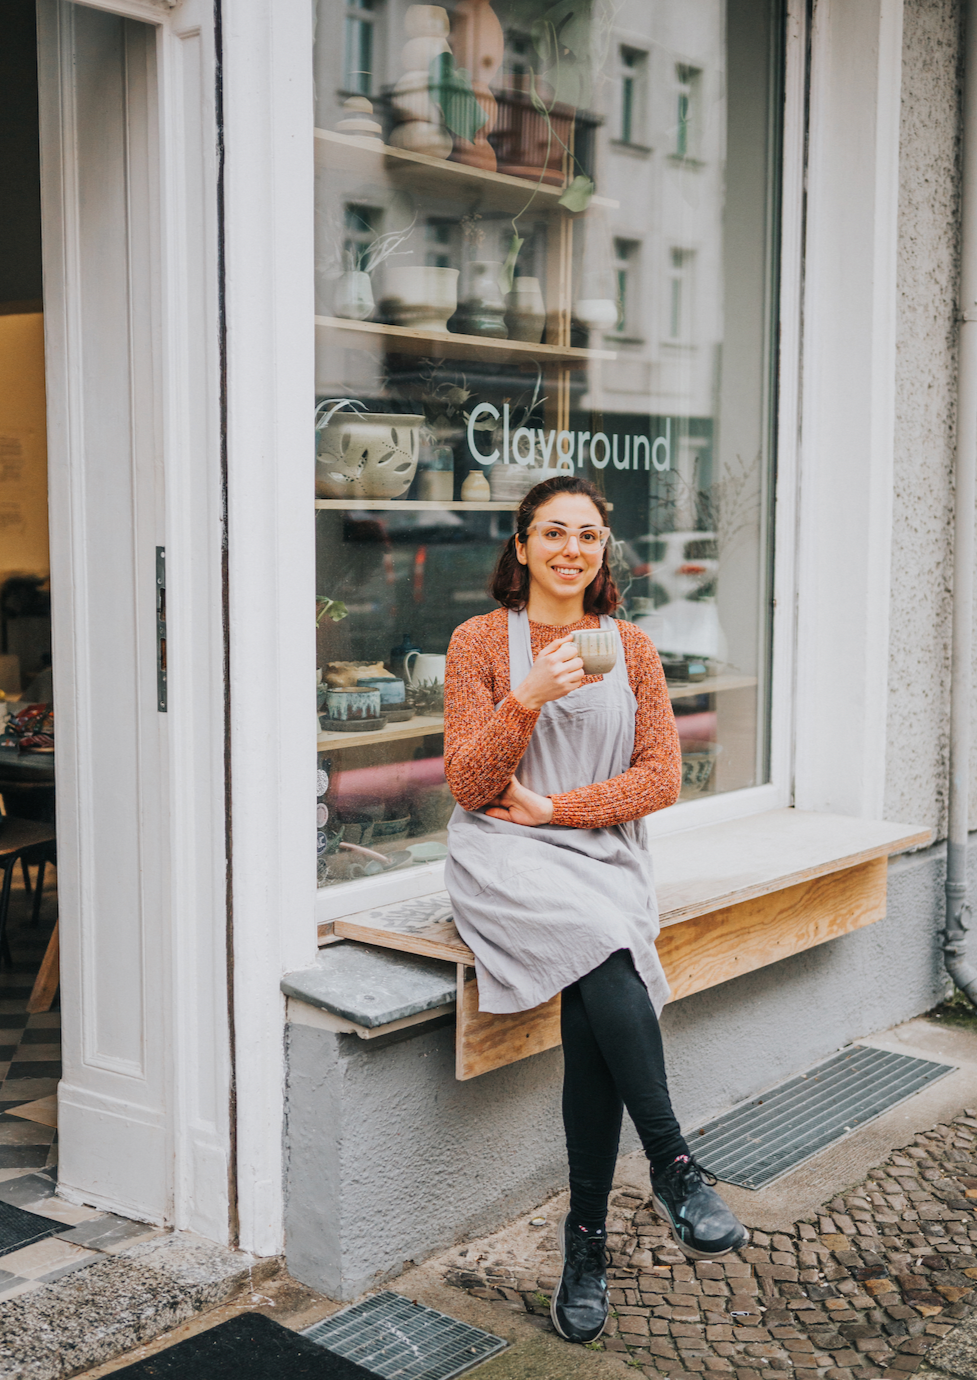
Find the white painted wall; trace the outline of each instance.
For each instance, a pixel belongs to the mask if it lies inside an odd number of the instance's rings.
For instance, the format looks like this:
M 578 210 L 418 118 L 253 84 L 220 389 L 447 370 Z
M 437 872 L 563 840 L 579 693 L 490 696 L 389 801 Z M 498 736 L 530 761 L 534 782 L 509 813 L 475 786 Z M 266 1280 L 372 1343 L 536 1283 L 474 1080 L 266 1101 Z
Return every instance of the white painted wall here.
M 312 964 L 316 947 L 314 545 L 311 425 L 314 408 L 314 332 L 312 7 L 308 0 L 276 0 L 274 6 L 224 0 L 223 65 L 226 148 L 225 219 L 227 330 L 229 660 L 233 864 L 232 887 L 238 1177 L 241 1246 L 262 1255 L 279 1251 L 282 1239 L 283 999 L 279 986 L 282 972 Z

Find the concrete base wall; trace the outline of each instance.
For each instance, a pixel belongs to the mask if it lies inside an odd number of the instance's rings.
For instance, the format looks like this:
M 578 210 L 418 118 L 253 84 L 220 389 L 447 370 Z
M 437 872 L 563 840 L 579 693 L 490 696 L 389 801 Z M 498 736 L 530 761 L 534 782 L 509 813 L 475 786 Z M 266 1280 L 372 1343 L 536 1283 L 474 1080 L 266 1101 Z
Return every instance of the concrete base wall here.
M 293 1276 L 334 1298 L 350 1299 L 457 1240 L 491 1231 L 566 1185 L 566 1167 L 560 1111 L 561 1052 L 549 1052 L 465 1083 L 454 1077 L 454 1023 L 450 1021 L 369 1041 L 293 1024 L 288 1033 L 287 1202 L 287 1262 Z M 937 932 L 942 924 L 944 853 L 940 848 L 890 863 L 887 918 L 875 925 L 666 1007 L 662 1021 L 674 1104 L 686 1130 L 806 1067 L 851 1040 L 891 1026 L 933 1007 L 946 991 Z M 627 1120 L 622 1152 L 637 1148 L 635 1133 Z

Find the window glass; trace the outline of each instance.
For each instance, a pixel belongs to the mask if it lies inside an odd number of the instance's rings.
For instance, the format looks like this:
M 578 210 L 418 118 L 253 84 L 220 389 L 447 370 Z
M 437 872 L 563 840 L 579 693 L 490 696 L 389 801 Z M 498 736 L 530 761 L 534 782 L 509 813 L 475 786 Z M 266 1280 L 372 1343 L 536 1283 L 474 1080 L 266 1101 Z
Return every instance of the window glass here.
M 495 607 L 486 587 L 522 494 L 559 468 L 592 479 L 611 503 L 613 567 L 625 601 L 618 615 L 641 626 L 661 652 L 683 749 L 683 800 L 760 784 L 767 776 L 775 271 L 781 12 L 776 0 L 450 0 L 444 7 L 391 0 L 318 0 L 314 60 L 316 100 L 316 396 L 315 418 L 320 886 L 338 885 L 442 858 L 451 799 L 443 776 L 443 677 L 446 646 L 458 623 Z

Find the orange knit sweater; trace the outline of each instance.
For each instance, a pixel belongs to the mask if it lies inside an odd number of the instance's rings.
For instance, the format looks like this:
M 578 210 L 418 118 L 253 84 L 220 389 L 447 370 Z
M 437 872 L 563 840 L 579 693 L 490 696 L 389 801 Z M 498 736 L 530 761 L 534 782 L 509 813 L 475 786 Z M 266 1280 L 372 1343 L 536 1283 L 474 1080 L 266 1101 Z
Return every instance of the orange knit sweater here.
M 532 736 L 539 712 L 524 707 L 509 693 L 508 612 L 501 608 L 466 621 L 455 630 L 448 650 L 445 689 L 445 773 L 454 797 L 465 810 L 478 810 L 497 796 L 515 773 Z M 681 786 L 681 760 L 678 736 L 657 651 L 646 633 L 628 622 L 619 621 L 630 685 L 636 697 L 635 741 L 630 768 L 614 778 L 553 796 L 553 824 L 582 828 L 600 828 L 626 822 L 674 804 Z M 576 630 L 600 627 L 597 615 L 591 615 L 563 628 L 530 622 L 533 658 L 555 638 Z

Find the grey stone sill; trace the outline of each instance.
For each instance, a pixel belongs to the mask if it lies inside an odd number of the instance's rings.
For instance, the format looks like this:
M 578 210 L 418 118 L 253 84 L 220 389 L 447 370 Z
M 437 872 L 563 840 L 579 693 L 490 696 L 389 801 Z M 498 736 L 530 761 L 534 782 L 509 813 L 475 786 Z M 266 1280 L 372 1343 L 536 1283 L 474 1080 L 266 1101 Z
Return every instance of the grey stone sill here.
M 453 964 L 408 953 L 374 947 L 351 941 L 344 941 L 327 946 L 319 951 L 317 963 L 309 968 L 286 974 L 280 988 L 291 999 L 300 1001 L 370 1031 L 454 1004 L 456 996 L 456 968 Z

